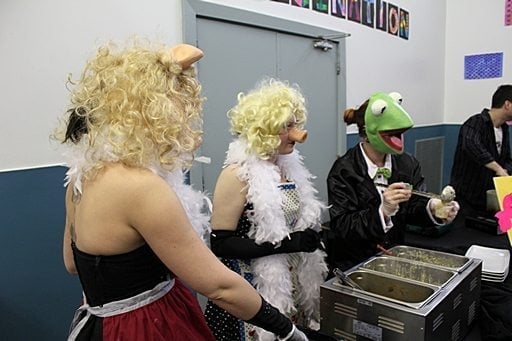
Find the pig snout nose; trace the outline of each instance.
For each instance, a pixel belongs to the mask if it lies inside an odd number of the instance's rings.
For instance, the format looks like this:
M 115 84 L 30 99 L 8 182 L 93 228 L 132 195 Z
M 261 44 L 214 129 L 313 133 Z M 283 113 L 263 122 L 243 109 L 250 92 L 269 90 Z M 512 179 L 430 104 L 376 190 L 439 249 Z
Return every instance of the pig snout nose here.
M 300 143 L 303 143 L 306 139 L 308 135 L 307 131 L 295 128 L 293 128 L 289 130 L 288 135 L 289 139 L 292 141 Z

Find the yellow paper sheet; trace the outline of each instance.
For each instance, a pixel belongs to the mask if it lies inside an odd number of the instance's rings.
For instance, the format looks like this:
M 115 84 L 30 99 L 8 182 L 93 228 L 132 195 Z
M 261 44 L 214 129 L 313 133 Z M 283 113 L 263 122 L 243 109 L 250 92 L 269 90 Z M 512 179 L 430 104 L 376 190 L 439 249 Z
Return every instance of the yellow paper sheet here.
M 499 202 L 500 210 L 503 210 L 503 198 L 508 194 L 512 193 L 512 176 L 507 176 L 503 177 L 495 177 L 493 178 L 495 186 L 497 197 Z
M 493 178 L 495 186 L 497 196 L 499 204 L 500 210 L 503 210 L 503 198 L 507 195 L 511 193 L 512 193 L 512 176 L 507 176 L 505 177 L 495 177 Z M 511 247 L 512 245 L 512 229 L 507 230 L 507 234 Z

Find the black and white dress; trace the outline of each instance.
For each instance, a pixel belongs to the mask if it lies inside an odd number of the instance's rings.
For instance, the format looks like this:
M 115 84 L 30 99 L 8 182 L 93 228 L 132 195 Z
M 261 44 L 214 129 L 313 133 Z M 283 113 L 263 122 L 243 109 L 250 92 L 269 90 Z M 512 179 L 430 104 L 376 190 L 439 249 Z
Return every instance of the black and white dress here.
M 224 165 L 238 165 L 237 175 L 241 181 L 247 184 L 246 206 L 237 226 L 236 232 L 239 236 L 253 239 L 256 244 L 269 243 L 276 245 L 294 232 L 303 231 L 309 228 L 319 231 L 322 212 L 327 206 L 316 197 L 317 192 L 312 183 L 313 176 L 302 163 L 302 157 L 297 150 L 285 155 L 278 155 L 275 163 L 265 160 L 250 152 L 246 140 L 237 137 L 230 145 Z M 316 330 L 319 326 L 319 311 L 320 287 L 327 273 L 326 256 L 322 249 L 311 252 L 301 252 L 286 254 L 273 254 L 248 260 L 230 259 L 221 259 L 229 268 L 241 275 L 252 284 L 264 299 L 287 316 L 296 319 L 298 323 Z M 206 311 L 208 323 L 218 340 L 234 340 L 275 341 L 275 335 L 260 328 L 254 327 L 239 321 L 210 303 Z M 282 178 L 288 179 L 289 182 L 282 182 Z

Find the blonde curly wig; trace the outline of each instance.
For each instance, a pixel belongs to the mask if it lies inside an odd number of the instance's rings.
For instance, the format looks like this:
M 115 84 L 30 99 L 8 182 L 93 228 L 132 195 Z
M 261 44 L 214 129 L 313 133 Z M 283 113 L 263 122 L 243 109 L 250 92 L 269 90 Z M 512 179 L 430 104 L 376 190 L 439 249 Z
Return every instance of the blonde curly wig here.
M 235 135 L 245 139 L 248 146 L 248 152 L 256 154 L 260 159 L 268 159 L 275 155 L 280 144 L 280 140 L 279 133 L 286 128 L 287 124 L 292 117 L 295 116 L 297 128 L 302 128 L 306 121 L 307 112 L 305 106 L 305 100 L 296 84 L 292 86 L 282 81 L 270 78 L 260 82 L 257 87 L 246 94 L 242 93 L 238 94 L 238 102 L 236 106 L 229 110 L 228 115 L 231 125 L 230 132 Z
M 87 178 L 101 169 L 105 161 L 116 161 L 132 167 L 146 167 L 155 166 L 170 170 L 189 167 L 193 153 L 201 144 L 202 128 L 202 99 L 200 95 L 201 87 L 192 68 L 185 70 L 173 59 L 167 47 L 146 47 L 137 42 L 123 49 L 118 49 L 114 44 L 108 44 L 98 49 L 96 56 L 88 62 L 78 82 L 72 84 L 70 109 L 64 119 L 65 123 L 56 133 L 57 138 L 61 141 L 77 148 L 81 145 L 90 165 L 90 169 L 83 170 Z M 105 160 L 105 154 L 109 155 L 109 160 Z

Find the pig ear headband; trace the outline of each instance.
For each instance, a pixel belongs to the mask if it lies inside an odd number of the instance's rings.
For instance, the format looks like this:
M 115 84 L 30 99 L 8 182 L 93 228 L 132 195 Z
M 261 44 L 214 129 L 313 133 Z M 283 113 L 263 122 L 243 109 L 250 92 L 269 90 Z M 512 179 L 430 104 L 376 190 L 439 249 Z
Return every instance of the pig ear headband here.
M 189 68 L 196 62 L 203 57 L 204 54 L 201 50 L 194 46 L 186 44 L 178 44 L 170 49 L 170 53 L 173 58 L 182 68 L 183 71 Z

